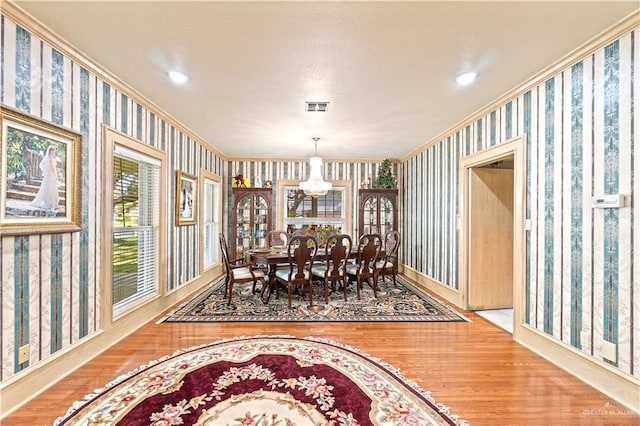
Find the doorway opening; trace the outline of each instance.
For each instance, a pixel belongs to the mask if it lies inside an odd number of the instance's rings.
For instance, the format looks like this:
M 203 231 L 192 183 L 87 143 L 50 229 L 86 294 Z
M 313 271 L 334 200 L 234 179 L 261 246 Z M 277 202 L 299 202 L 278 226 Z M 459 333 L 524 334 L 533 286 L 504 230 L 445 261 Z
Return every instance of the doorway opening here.
M 461 160 L 461 204 L 462 208 L 461 287 L 462 305 L 500 327 L 515 335 L 515 327 L 522 323 L 521 316 L 524 287 L 524 231 L 525 227 L 524 206 L 525 181 L 523 138 L 518 138 L 465 158 Z

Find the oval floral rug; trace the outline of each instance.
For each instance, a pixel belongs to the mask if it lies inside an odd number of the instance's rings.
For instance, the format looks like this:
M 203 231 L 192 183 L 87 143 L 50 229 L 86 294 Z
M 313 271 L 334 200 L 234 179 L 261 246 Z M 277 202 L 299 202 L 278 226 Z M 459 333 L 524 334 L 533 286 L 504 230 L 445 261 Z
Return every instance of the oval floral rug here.
M 435 402 L 429 393 L 405 378 L 396 369 L 349 346 L 325 339 L 284 336 L 258 336 L 227 339 L 184 350 L 150 363 L 118 378 L 72 406 L 65 415 L 55 420 L 54 425 L 222 425 L 236 426 L 400 425 L 466 425 L 465 421 L 448 413 L 448 408 Z

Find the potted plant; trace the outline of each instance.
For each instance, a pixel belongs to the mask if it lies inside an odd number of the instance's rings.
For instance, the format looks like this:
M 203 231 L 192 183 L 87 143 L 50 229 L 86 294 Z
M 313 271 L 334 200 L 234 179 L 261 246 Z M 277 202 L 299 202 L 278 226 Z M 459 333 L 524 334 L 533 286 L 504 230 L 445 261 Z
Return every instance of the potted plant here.
M 392 189 L 396 188 L 396 182 L 392 172 L 390 159 L 384 159 L 381 163 L 378 170 L 378 174 L 376 180 L 376 187 L 380 189 Z

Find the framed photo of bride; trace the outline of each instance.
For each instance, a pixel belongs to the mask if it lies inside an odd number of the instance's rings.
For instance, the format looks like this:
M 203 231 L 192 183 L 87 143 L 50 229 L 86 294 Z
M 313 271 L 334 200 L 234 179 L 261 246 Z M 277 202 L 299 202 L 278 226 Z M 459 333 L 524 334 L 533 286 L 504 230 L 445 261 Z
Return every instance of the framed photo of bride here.
M 32 115 L 0 104 L 0 123 L 2 142 L 0 166 L 0 235 L 24 235 L 33 234 L 74 232 L 81 229 L 82 165 L 82 134 Z
M 176 173 L 176 190 L 175 221 L 175 225 L 178 226 L 196 224 L 197 202 L 197 197 L 198 189 L 196 176 L 188 174 L 178 170 Z

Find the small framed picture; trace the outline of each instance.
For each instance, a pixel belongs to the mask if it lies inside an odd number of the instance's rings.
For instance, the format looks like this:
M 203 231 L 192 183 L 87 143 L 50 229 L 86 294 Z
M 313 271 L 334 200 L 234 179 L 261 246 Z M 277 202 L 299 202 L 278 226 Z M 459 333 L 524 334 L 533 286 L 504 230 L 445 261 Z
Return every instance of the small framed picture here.
M 0 235 L 16 235 L 73 232 L 81 229 L 82 165 L 82 135 L 74 131 L 43 120 L 35 116 L 1 105 L 0 110 L 0 123 L 2 136 L 0 171 Z
M 181 171 L 176 171 L 176 191 L 175 222 L 176 226 L 191 225 L 196 223 L 197 205 L 197 197 L 198 189 L 196 176 L 185 173 Z

